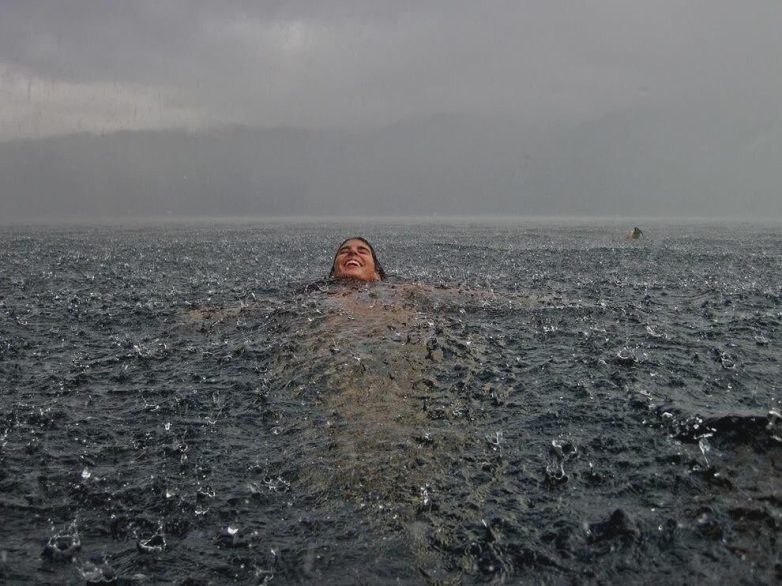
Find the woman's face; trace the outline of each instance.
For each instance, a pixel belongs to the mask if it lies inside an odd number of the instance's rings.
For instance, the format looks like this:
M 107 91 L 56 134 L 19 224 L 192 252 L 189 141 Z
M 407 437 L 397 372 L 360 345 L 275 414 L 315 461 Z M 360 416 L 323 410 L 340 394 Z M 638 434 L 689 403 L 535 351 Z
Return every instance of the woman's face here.
M 366 243 L 358 239 L 350 239 L 343 244 L 337 252 L 334 263 L 334 272 L 333 274 L 335 278 L 351 278 L 360 280 L 371 281 L 379 280 L 380 276 L 377 272 L 371 249 Z

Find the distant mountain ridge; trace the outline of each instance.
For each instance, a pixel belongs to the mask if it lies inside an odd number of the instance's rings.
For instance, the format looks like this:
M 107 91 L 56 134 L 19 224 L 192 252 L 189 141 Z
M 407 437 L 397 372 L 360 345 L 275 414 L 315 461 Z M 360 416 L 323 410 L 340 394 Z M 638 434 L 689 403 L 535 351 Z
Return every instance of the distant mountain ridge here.
M 228 127 L 195 132 L 179 130 L 123 131 L 102 135 L 82 134 L 0 143 L 0 214 L 4 220 L 50 218 L 259 215 L 469 215 L 473 214 L 552 215 L 782 215 L 780 200 L 782 143 L 779 121 L 748 120 L 733 126 L 707 114 L 649 110 L 617 112 L 577 125 L 523 127 L 508 120 L 445 114 L 362 132 L 284 128 Z

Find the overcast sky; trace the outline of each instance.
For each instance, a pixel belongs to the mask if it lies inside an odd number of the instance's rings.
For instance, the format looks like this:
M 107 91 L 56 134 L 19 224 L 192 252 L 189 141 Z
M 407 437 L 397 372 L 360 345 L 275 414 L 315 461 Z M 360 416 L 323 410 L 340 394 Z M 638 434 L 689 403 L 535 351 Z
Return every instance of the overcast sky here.
M 619 112 L 638 111 L 707 113 L 729 132 L 751 133 L 756 148 L 778 149 L 782 132 L 782 1 L 722 0 L 459 1 L 288 0 L 278 1 L 136 0 L 129 2 L 98 0 L 0 0 L 0 142 L 86 131 L 104 133 L 122 129 L 201 129 L 228 125 L 362 131 L 443 114 L 506 120 L 521 128 L 551 125 L 557 129 L 593 123 Z

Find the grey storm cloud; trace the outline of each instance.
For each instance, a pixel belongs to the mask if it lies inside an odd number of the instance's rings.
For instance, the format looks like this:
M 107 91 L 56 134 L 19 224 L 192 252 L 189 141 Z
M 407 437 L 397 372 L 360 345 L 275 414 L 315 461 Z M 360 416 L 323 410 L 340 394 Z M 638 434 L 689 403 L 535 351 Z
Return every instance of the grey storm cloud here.
M 782 147 L 782 70 L 777 63 L 782 47 L 782 4 L 774 0 L 739 3 L 724 0 L 627 2 L 619 0 L 522 2 L 516 1 L 316 1 L 218 2 L 193 0 L 114 2 L 77 0 L 53 2 L 1 0 L 0 5 L 0 141 L 42 140 L 56 151 L 49 138 L 81 131 L 99 135 L 118 131 L 211 133 L 237 125 L 268 133 L 275 126 L 334 133 L 330 142 L 320 135 L 303 138 L 294 160 L 314 160 L 317 171 L 292 167 L 284 185 L 328 186 L 336 194 L 359 189 L 370 194 L 458 188 L 452 180 L 437 181 L 469 161 L 487 193 L 497 192 L 497 209 L 523 213 L 527 207 L 510 205 L 518 189 L 548 194 L 552 204 L 541 211 L 593 210 L 589 194 L 613 191 L 629 200 L 627 213 L 661 211 L 643 200 L 652 194 L 682 192 L 692 205 L 681 210 L 698 214 L 708 191 L 723 214 L 739 211 L 729 200 L 744 186 L 760 211 L 781 209 L 773 188 L 781 182 L 775 161 Z M 375 173 L 332 155 L 337 142 L 348 150 L 372 143 L 411 184 L 391 187 L 386 169 L 366 162 Z M 404 153 L 414 141 L 420 159 L 406 161 Z M 475 144 L 454 153 L 451 142 L 472 140 Z M 331 178 L 349 172 L 362 176 L 344 183 Z M 342 132 L 360 133 L 348 148 Z M 202 155 L 212 171 L 221 170 L 215 159 Z M 255 184 L 244 177 L 237 181 L 250 192 Z M 111 178 L 101 177 L 89 184 L 111 185 Z M 225 156 L 224 132 L 215 147 Z M 422 207 L 437 209 L 444 195 Z M 440 172 L 423 169 L 428 159 Z M 18 176 L 14 184 L 21 190 L 27 183 Z M 315 156 L 315 147 L 332 154 Z M 227 187 L 235 179 L 225 170 Z M 183 142 L 195 137 L 177 134 Z M 465 204 L 458 211 L 475 211 Z
M 508 115 L 523 121 L 533 117 L 590 116 L 641 102 L 699 100 L 740 108 L 777 100 L 782 88 L 782 72 L 775 62 L 782 51 L 782 6 L 777 2 L 620 2 L 374 2 L 240 2 L 168 1 L 109 2 L 76 0 L 67 2 L 3 2 L 0 23 L 0 60 L 48 81 L 127 84 L 171 89 L 182 103 L 201 110 L 212 120 L 253 124 L 286 124 L 306 126 L 380 124 L 414 115 L 459 111 Z

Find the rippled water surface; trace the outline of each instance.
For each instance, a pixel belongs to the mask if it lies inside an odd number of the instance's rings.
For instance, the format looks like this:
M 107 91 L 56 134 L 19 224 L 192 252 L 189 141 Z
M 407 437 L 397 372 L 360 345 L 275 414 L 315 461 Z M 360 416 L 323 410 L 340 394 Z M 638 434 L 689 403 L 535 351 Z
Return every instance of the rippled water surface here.
M 773 584 L 782 580 L 779 537 L 782 520 L 782 426 L 780 396 L 782 345 L 782 237 L 777 226 L 648 226 L 643 240 L 626 241 L 621 227 L 597 225 L 263 225 L 60 228 L 4 228 L 0 237 L 0 581 L 40 583 L 332 583 L 676 583 Z M 326 273 L 337 243 L 356 232 L 371 238 L 391 279 L 385 283 L 358 287 L 332 284 L 304 287 Z

